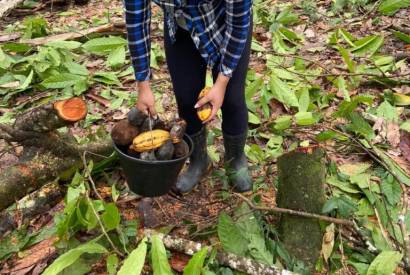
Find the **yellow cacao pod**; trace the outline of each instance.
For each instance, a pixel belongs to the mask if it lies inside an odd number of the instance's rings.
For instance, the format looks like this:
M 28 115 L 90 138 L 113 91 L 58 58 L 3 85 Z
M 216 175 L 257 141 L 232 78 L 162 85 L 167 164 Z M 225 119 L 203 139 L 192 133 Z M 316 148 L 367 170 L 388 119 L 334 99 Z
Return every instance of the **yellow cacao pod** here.
M 168 131 L 157 129 L 154 130 L 145 132 L 144 132 L 134 138 L 132 146 L 133 150 L 137 152 L 143 152 L 155 149 L 159 147 L 163 144 L 168 140 L 170 139 L 170 134 Z
M 197 114 L 200 120 L 203 121 L 207 120 L 211 115 L 212 111 L 212 105 L 209 103 L 207 103 L 197 109 Z M 205 87 L 200 93 L 198 99 L 200 99 L 206 95 L 210 90 L 210 87 Z

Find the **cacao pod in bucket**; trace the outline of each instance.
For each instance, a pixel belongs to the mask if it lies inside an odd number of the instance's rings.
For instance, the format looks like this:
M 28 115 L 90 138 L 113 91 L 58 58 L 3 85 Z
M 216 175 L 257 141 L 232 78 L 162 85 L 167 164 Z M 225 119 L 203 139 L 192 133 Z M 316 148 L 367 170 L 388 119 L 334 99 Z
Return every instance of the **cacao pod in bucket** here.
M 184 135 L 184 141 L 188 145 L 189 151 L 183 156 L 175 159 L 167 160 L 159 160 L 151 161 L 138 159 L 127 154 L 128 147 L 113 144 L 115 150 L 119 157 L 120 163 L 125 175 L 130 190 L 139 195 L 146 197 L 152 197 L 164 195 L 169 192 L 176 182 L 179 174 L 187 159 L 191 155 L 193 148 L 193 143 L 191 139 L 188 135 Z

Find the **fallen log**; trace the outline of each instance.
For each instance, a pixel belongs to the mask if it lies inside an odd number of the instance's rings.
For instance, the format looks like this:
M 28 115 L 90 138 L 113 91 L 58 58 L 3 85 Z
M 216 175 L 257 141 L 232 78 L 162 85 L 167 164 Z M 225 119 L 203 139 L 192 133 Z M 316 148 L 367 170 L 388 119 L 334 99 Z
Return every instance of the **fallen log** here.
M 226 266 L 240 272 L 251 275 L 262 275 L 260 274 L 268 275 L 285 274 L 290 275 L 294 274 L 292 271 L 284 270 L 276 266 L 270 266 L 245 257 L 240 256 L 230 253 L 218 251 L 216 255 L 216 259 L 220 265 Z M 208 246 L 204 246 L 203 244 L 185 239 L 159 233 L 158 233 L 153 230 L 147 229 L 144 230 L 144 234 L 149 237 L 153 235 L 156 235 L 163 241 L 164 245 L 167 249 L 175 251 L 189 255 L 192 255 L 200 250 L 205 247 L 208 249 L 208 253 L 211 254 L 212 248 Z
M 73 98 L 56 102 L 51 104 L 47 104 L 27 111 L 17 117 L 13 125 L 0 124 L 0 138 L 10 143 L 15 141 L 24 148 L 23 155 L 20 160 L 25 159 L 17 164 L 1 171 L 3 176 L 0 180 L 0 210 L 4 209 L 30 192 L 36 190 L 45 184 L 68 172 L 73 172 L 83 165 L 82 158 L 85 152 L 89 152 L 89 159 L 96 161 L 100 160 L 105 156 L 109 156 L 112 152 L 112 145 L 110 140 L 101 141 L 82 145 L 78 145 L 73 137 L 68 134 L 64 135 L 57 132 L 56 129 L 65 126 L 69 126 L 85 117 L 87 110 L 85 102 L 80 98 Z
M 17 228 L 22 224 L 26 224 L 33 218 L 37 215 L 49 211 L 53 206 L 57 204 L 59 200 L 63 198 L 63 192 L 58 183 L 55 181 L 45 185 L 41 188 L 30 194 L 24 197 L 20 200 L 0 213 L 0 236 L 4 235 L 7 232 L 13 230 Z
M 94 34 L 125 33 L 125 22 L 119 21 L 120 22 L 115 22 L 95 27 L 90 28 L 76 32 L 71 32 L 53 35 L 50 36 L 31 39 L 22 39 L 18 42 L 36 46 L 43 45 L 55 41 L 76 40 Z
M 324 151 L 319 148 L 303 148 L 300 150 L 296 150 L 283 155 L 278 160 L 278 188 L 277 203 L 278 207 L 318 214 L 320 214 L 325 201 L 325 185 L 326 167 L 324 163 Z M 319 221 L 311 218 L 286 214 L 282 214 L 280 218 L 279 227 L 279 232 L 280 238 L 287 250 L 294 256 L 305 263 L 307 267 L 313 271 L 321 250 L 323 234 L 320 227 Z
M 5 15 L 10 11 L 16 7 L 25 0 L 1 0 L 0 3 L 0 18 L 1 18 Z

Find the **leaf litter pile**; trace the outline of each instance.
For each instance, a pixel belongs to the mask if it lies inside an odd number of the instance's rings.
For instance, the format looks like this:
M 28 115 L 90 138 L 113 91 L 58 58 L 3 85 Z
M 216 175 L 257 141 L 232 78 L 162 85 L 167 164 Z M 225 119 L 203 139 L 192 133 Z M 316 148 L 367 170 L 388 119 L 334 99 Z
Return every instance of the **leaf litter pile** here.
M 410 182 L 410 6 L 408 1 L 384 0 L 288 1 L 254 0 L 254 27 L 251 61 L 247 78 L 246 96 L 249 112 L 249 138 L 245 149 L 250 163 L 255 192 L 245 195 L 257 206 L 274 207 L 277 182 L 275 162 L 279 156 L 296 148 L 308 148 L 318 145 L 327 152 L 326 201 L 321 214 L 355 221 L 355 229 L 323 223 L 324 234 L 320 259 L 316 262 L 314 274 L 405 274 L 410 264 L 410 216 L 408 199 Z M 301 273 L 313 272 L 288 253 L 278 238 L 274 216 L 251 209 L 232 193 L 228 184 L 229 171 L 224 170 L 222 137 L 219 118 L 209 124 L 208 150 L 213 163 L 213 170 L 196 189 L 184 196 L 167 195 L 150 199 L 142 199 L 130 193 L 116 159 L 112 157 L 100 164 L 89 161 L 85 169 L 60 177 L 59 183 L 63 191 L 47 210 L 38 212 L 26 219 L 16 205 L 2 211 L 13 211 L 17 226 L 0 236 L 0 274 L 139 274 L 139 270 L 147 274 L 175 274 L 237 274 L 234 269 L 219 265 L 212 251 L 209 258 L 202 249 L 191 258 L 179 252 L 166 253 L 163 240 L 156 235 L 143 240 L 144 228 L 153 227 L 165 234 L 192 240 L 266 264 Z M 115 122 L 124 119 L 137 98 L 126 42 L 120 1 L 91 1 L 87 4 L 70 6 L 62 1 L 24 1 L 9 15 L 0 20 L 0 124 L 12 124 L 18 114 L 28 109 L 57 100 L 80 96 L 87 100 L 88 114 L 85 120 L 61 131 L 71 133 L 79 144 L 106 138 Z M 161 115 L 172 116 L 177 112 L 162 44 L 163 23 L 161 10 L 153 6 L 151 63 L 154 73 L 152 83 L 156 98 L 157 110 Z M 0 169 L 7 169 L 24 157 L 24 148 L 0 140 Z M 206 84 L 212 85 L 209 75 Z

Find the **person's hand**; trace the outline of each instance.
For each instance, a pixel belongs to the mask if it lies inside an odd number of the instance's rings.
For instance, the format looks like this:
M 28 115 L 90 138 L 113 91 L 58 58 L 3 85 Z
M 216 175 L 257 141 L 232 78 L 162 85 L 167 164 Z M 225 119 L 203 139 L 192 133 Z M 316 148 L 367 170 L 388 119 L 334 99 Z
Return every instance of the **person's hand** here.
M 198 108 L 209 102 L 212 106 L 212 111 L 210 117 L 202 123 L 206 123 L 212 120 L 216 115 L 218 111 L 221 107 L 223 103 L 227 85 L 229 80 L 229 77 L 219 74 L 219 75 L 216 81 L 208 93 L 198 101 L 194 107 Z
M 141 81 L 143 82 L 138 82 L 138 99 L 136 104 L 136 108 L 141 111 L 152 116 L 156 116 L 155 103 L 155 98 L 153 93 L 151 89 L 149 81 Z

